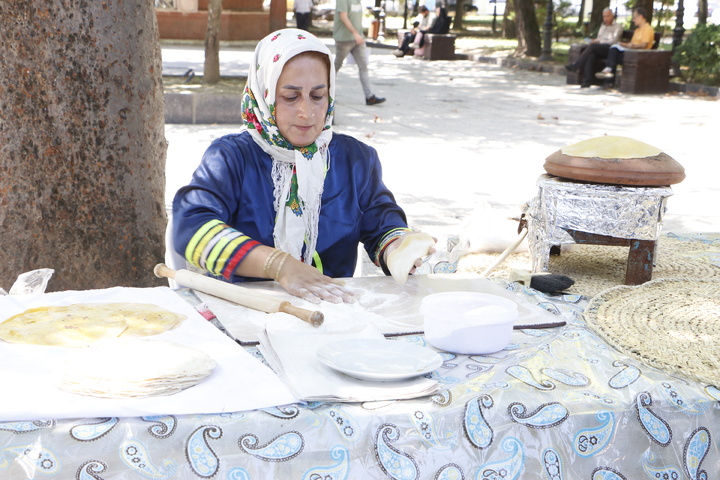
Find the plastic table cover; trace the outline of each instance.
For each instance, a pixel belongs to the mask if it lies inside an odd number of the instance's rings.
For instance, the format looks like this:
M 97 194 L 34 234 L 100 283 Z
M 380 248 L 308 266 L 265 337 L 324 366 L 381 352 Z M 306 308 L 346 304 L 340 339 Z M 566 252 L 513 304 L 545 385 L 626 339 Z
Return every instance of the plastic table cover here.
M 355 404 L 323 403 L 296 404 L 220 415 L 173 415 L 125 418 L 38 419 L 16 422 L 0 422 L 0 479 L 32 479 L 262 479 L 338 480 L 343 479 L 552 479 L 700 479 L 720 473 L 720 388 L 701 384 L 651 368 L 618 353 L 589 329 L 581 315 L 587 299 L 579 296 L 548 297 L 511 283 L 509 288 L 567 319 L 567 326 L 551 329 L 514 331 L 511 345 L 494 355 L 470 356 L 443 353 L 444 365 L 432 374 L 445 388 L 436 395 L 419 399 Z M 393 340 L 426 345 L 422 335 L 409 335 Z M 251 353 L 260 357 L 256 347 L 247 347 Z M 247 385 L 247 395 L 253 395 L 253 385 Z

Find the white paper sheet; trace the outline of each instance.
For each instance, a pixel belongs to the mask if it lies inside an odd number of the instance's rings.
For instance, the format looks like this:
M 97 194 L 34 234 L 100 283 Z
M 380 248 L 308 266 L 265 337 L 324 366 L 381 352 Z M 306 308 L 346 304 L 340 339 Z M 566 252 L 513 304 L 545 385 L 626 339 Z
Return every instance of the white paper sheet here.
M 174 329 L 156 336 L 150 337 L 183 344 L 200 350 L 211 356 L 218 364 L 209 377 L 199 384 L 174 395 L 136 399 L 103 399 L 65 393 L 54 386 L 56 375 L 64 360 L 75 349 L 58 347 L 12 344 L 0 340 L 0 374 L 3 381 L 0 421 L 72 418 L 214 413 L 242 411 L 295 403 L 297 399 L 273 371 L 212 325 L 168 287 L 146 288 L 117 288 L 97 290 L 57 292 L 38 295 L 0 296 L 0 322 L 29 308 L 44 306 L 94 302 L 122 302 L 151 303 L 188 317 L 181 325 Z
M 273 325 L 283 328 L 292 328 L 299 332 L 319 332 L 324 333 L 351 328 L 359 329 L 369 324 L 374 325 L 381 333 L 390 335 L 423 332 L 423 318 L 419 310 L 422 299 L 429 294 L 456 291 L 467 291 L 493 294 L 508 298 L 518 304 L 519 316 L 514 328 L 536 328 L 540 326 L 558 326 L 565 323 L 564 319 L 528 301 L 525 296 L 507 290 L 493 281 L 475 274 L 454 274 L 412 275 L 404 285 L 400 285 L 390 277 L 379 276 L 344 279 L 347 288 L 356 293 L 357 302 L 350 304 L 333 304 L 325 301 L 317 305 L 287 294 L 276 282 L 249 282 L 242 286 L 286 300 L 299 307 L 324 312 L 325 324 L 317 329 L 290 315 L 283 313 L 265 313 L 249 309 L 201 292 L 196 293 L 231 334 L 242 342 L 257 342 L 264 328 Z
M 387 382 L 359 380 L 340 373 L 325 365 L 318 359 L 317 351 L 328 342 L 351 339 L 384 339 L 383 335 L 372 326 L 360 331 L 328 334 L 313 332 L 298 333 L 290 330 L 271 327 L 265 330 L 260 337 L 260 350 L 279 375 L 284 378 L 299 398 L 308 401 L 335 401 L 354 402 L 377 401 L 414 398 L 434 394 L 438 387 L 436 381 L 421 376 L 407 380 Z M 389 342 L 396 340 L 385 340 Z

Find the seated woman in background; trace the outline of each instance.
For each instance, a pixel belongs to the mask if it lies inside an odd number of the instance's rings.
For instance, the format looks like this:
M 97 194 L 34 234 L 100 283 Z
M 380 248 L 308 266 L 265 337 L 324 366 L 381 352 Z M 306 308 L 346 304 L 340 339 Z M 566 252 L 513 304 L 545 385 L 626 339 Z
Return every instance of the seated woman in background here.
M 434 17 L 424 5 L 418 6 L 418 15 L 413 23 L 413 28 L 405 33 L 402 41 L 400 47 L 393 52 L 394 56 L 401 57 L 408 53 L 410 49 L 410 46 L 415 40 L 417 33 L 423 30 L 427 30 L 432 24 Z
M 406 38 L 400 48 L 394 51 L 393 54 L 398 57 L 402 57 L 408 53 L 410 49 L 416 49 L 421 48 L 424 44 L 425 34 L 447 34 L 449 31 L 451 19 L 447 14 L 446 8 L 439 6 L 436 9 L 435 16 L 429 28 L 425 29 L 418 29 L 414 37 Z
M 358 244 L 362 242 L 371 259 L 387 273 L 386 260 L 399 238 L 410 232 L 405 215 L 383 183 L 380 161 L 374 148 L 348 136 L 332 133 L 336 76 L 328 48 L 312 34 L 298 29 L 284 29 L 267 36 L 256 47 L 242 101 L 243 131 L 216 139 L 207 150 L 189 185 L 179 189 L 173 203 L 173 236 L 175 248 L 189 263 L 230 281 L 253 279 L 274 279 L 289 293 L 310 301 L 352 301 L 352 295 L 336 277 L 351 277 L 356 267 Z

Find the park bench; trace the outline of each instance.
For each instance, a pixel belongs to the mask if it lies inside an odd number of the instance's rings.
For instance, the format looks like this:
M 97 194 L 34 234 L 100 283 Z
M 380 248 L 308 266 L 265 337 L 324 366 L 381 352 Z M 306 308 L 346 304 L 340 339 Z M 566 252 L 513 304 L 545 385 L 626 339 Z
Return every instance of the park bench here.
M 618 67 L 616 86 L 622 93 L 665 93 L 669 89 L 670 67 L 672 52 L 665 50 L 657 50 L 662 35 L 656 32 L 654 46 L 648 50 L 629 49 L 625 51 L 622 65 Z M 571 45 L 568 57 L 568 63 L 574 63 L 588 46 L 584 44 Z M 566 79 L 566 84 L 580 84 L 582 72 L 576 72 L 568 72 Z M 605 59 L 598 59 L 593 67 L 594 73 L 601 71 L 605 66 Z M 625 30 L 623 34 L 623 41 L 629 41 L 633 32 Z M 591 83 L 601 85 L 604 81 L 593 77 Z
M 415 57 L 430 61 L 435 60 L 455 60 L 455 43 L 456 35 L 452 34 L 426 34 L 424 44 L 421 48 L 415 49 L 414 54 Z
M 456 34 L 424 34 L 424 43 L 422 47 L 418 49 L 411 49 L 408 53 L 415 57 L 430 61 L 437 60 L 456 60 L 455 47 Z M 405 34 L 410 30 L 404 29 L 398 29 L 397 34 L 398 46 L 402 45 Z

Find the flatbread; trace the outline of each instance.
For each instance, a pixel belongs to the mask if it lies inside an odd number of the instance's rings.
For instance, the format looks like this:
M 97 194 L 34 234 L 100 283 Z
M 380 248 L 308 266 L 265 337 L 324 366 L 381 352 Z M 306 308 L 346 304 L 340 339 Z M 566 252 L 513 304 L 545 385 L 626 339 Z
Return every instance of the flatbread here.
M 10 343 L 14 343 L 71 347 L 84 347 L 100 340 L 122 336 L 147 336 L 160 334 L 178 326 L 186 317 L 153 304 L 133 303 L 83 303 L 64 306 L 52 306 L 29 309 L 4 321 L 0 326 L 0 339 Z
M 62 367 L 62 373 L 57 384 L 58 388 L 71 393 L 102 398 L 134 398 L 175 394 L 199 383 L 210 374 L 216 365 L 216 361 L 200 350 L 173 342 L 142 338 L 125 338 L 121 337 L 96 343 L 86 348 L 78 349 Z

